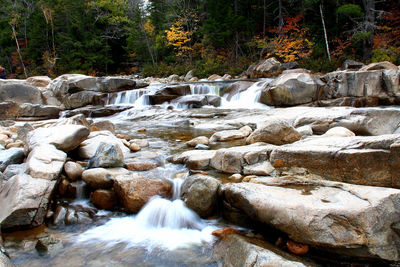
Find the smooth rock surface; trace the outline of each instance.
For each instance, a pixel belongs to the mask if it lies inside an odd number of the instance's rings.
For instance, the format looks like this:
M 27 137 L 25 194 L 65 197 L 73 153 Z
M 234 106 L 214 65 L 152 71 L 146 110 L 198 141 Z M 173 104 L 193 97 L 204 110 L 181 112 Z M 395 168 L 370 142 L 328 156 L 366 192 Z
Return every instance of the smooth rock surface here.
M 191 147 L 195 147 L 199 144 L 205 145 L 209 145 L 209 139 L 205 136 L 199 136 L 195 138 L 194 138 L 191 140 L 187 142 L 186 141 L 187 146 Z
M 0 223 L 3 230 L 9 229 L 32 228 L 41 225 L 44 221 L 51 195 L 56 183 L 57 182 L 44 179 L 33 178 L 26 174 L 20 174 L 13 177 L 0 187 L 0 202 L 2 206 L 0 210 Z
M 250 144 L 258 142 L 263 142 L 276 145 L 281 145 L 285 144 L 292 143 L 301 139 L 301 135 L 297 132 L 295 128 L 286 121 L 277 119 L 278 120 L 269 120 L 265 122 L 258 128 L 247 138 L 246 143 Z
M 221 266 L 228 267 L 232 266 L 251 267 L 256 267 L 279 266 L 283 267 L 300 266 L 318 266 L 311 263 L 279 250 L 275 247 L 265 241 L 253 238 L 250 238 L 236 234 L 231 234 L 216 243 L 213 250 L 213 256 Z
M 101 142 L 98 146 L 94 156 L 90 159 L 88 166 L 88 168 L 96 168 L 100 167 L 107 168 L 120 167 L 124 166 L 124 157 L 123 153 L 121 149 L 116 143 L 110 144 Z
M 67 154 L 65 152 L 58 150 L 54 145 L 44 144 L 43 145 L 35 146 L 29 155 L 27 159 L 26 164 L 27 173 L 33 177 L 52 180 L 57 180 L 63 168 L 67 158 Z
M 221 189 L 224 200 L 234 207 L 245 213 L 252 219 L 272 226 L 288 234 L 290 238 L 294 241 L 335 251 L 339 253 L 351 256 L 378 258 L 394 261 L 400 260 L 400 251 L 399 246 L 400 236 L 390 227 L 400 220 L 400 190 L 388 188 L 364 186 L 325 181 L 314 181 L 287 177 L 285 178 L 274 178 L 256 179 L 249 183 L 224 184 Z
M 86 182 L 89 187 L 96 189 L 107 189 L 112 187 L 113 186 L 115 177 L 123 175 L 128 175 L 129 173 L 130 172 L 126 169 L 122 168 L 107 168 L 109 169 L 101 168 L 94 168 L 83 171 L 82 176 L 82 180 Z
M 196 170 L 201 170 L 208 169 L 210 165 L 210 161 L 214 156 L 216 152 L 217 151 L 207 150 L 192 150 L 184 152 L 182 154 L 174 156 L 171 160 L 172 163 L 179 164 L 185 164 L 188 168 Z
M 98 189 L 91 194 L 90 198 L 93 204 L 97 207 L 101 209 L 109 210 L 116 206 L 117 202 L 117 198 L 115 192 L 110 190 Z
M 135 213 L 139 212 L 142 207 L 149 201 L 151 197 L 158 195 L 165 198 L 168 198 L 172 196 L 172 189 L 170 184 L 162 180 L 158 179 L 152 179 L 138 176 L 130 175 L 126 175 L 124 176 L 119 176 L 115 177 L 114 190 L 116 192 L 119 201 L 123 207 L 126 212 L 131 213 Z
M 78 154 L 81 158 L 85 159 L 89 159 L 94 156 L 98 147 L 100 143 L 105 143 L 111 145 L 115 145 L 119 146 L 122 151 L 124 155 L 128 153 L 129 153 L 129 148 L 128 148 L 123 144 L 121 140 L 114 136 L 111 132 L 107 131 L 95 131 L 97 132 L 93 132 L 89 135 L 87 140 L 83 141 L 80 145 L 78 150 Z
M 81 178 L 82 174 L 84 170 L 82 166 L 81 165 L 77 163 L 72 161 L 67 161 L 64 166 L 64 170 L 67 176 L 70 181 L 75 181 Z
M 400 173 L 396 167 L 399 166 L 400 152 L 397 148 L 396 144 L 400 143 L 400 134 L 388 135 L 364 137 L 357 136 L 351 137 L 314 137 L 299 141 L 295 143 L 275 148 L 272 152 L 270 157 L 270 161 L 273 166 L 280 170 L 302 168 L 325 179 L 364 185 L 392 187 L 400 188 Z
M 80 125 L 61 125 L 47 128 L 39 128 L 29 133 L 28 133 L 26 142 L 29 152 L 35 147 L 39 145 L 46 144 L 50 144 L 55 146 L 56 148 L 65 152 L 68 152 L 78 147 L 81 143 L 84 140 L 88 137 L 90 132 L 88 128 L 84 126 Z
M 221 182 L 211 176 L 203 175 L 194 175 L 186 177 L 182 185 L 181 199 L 185 202 L 186 206 L 195 211 L 200 217 L 206 218 L 212 216 L 216 210 L 217 206 L 217 193 Z

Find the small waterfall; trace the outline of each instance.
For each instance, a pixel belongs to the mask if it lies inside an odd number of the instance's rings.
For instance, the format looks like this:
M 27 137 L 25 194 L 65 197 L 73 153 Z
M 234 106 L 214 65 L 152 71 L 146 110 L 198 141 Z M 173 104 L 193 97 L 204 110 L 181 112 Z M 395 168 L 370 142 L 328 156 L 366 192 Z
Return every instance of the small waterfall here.
M 215 95 L 219 96 L 219 91 L 220 93 L 221 86 L 217 84 L 216 85 L 212 84 L 190 84 L 190 88 L 192 96 L 193 95 Z
M 78 180 L 80 181 L 73 182 L 72 184 L 76 189 L 76 195 L 75 199 L 77 200 L 81 200 L 85 199 L 85 191 L 86 183 L 82 180 Z
M 170 250 L 195 245 L 199 246 L 204 244 L 213 242 L 214 238 L 211 233 L 216 229 L 216 227 L 208 225 L 206 221 L 202 220 L 195 212 L 186 207 L 183 201 L 178 198 L 183 179 L 176 178 L 172 179 L 174 190 L 174 200 L 164 199 L 158 196 L 153 197 L 141 210 L 136 216 L 117 218 L 113 218 L 104 225 L 93 228 L 83 233 L 77 238 L 77 242 L 82 242 L 89 243 L 99 241 L 104 241 L 110 244 L 116 244 L 120 242 L 126 243 L 127 247 L 138 246 L 143 246 L 149 251 L 155 248 Z
M 132 104 L 141 106 L 150 104 L 149 103 L 148 94 L 152 94 L 149 90 L 143 89 L 136 89 L 134 90 L 124 91 L 116 93 L 115 94 L 111 96 L 109 94 L 107 101 L 107 105 L 132 105 Z
M 235 95 L 228 102 L 227 98 L 228 94 L 224 95 L 223 100 L 221 106 L 223 108 L 235 109 L 240 108 L 255 109 L 253 108 L 265 109 L 270 107 L 259 102 L 261 95 L 262 90 L 266 84 L 270 83 L 273 79 L 268 79 L 261 81 L 257 82 L 252 85 L 247 89 Z

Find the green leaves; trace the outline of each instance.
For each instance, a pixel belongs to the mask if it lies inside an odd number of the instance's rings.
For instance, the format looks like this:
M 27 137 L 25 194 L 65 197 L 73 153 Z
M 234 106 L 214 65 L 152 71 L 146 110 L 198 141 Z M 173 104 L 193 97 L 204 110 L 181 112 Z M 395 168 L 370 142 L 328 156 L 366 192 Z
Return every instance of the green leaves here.
M 346 4 L 341 6 L 337 9 L 337 13 L 340 14 L 341 14 L 354 18 L 362 18 L 364 15 L 360 6 L 355 4 Z

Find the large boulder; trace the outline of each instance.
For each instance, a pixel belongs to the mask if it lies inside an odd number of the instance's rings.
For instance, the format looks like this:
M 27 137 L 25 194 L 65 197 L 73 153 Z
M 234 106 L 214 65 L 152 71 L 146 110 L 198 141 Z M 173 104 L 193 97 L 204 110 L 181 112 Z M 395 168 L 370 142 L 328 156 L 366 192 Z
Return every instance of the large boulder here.
M 83 171 L 82 176 L 82 180 L 85 181 L 88 186 L 94 189 L 108 189 L 113 187 L 114 183 L 115 177 L 120 176 L 128 175 L 130 173 L 127 169 L 121 168 L 92 168 L 94 169 L 90 169 Z
M 153 197 L 157 195 L 166 198 L 172 197 L 172 188 L 170 184 L 160 179 L 154 179 L 137 176 L 129 175 L 124 176 L 119 176 L 115 177 L 114 184 L 114 191 L 116 192 L 119 201 L 122 205 L 125 211 L 129 213 L 138 213 L 143 206 Z
M 99 145 L 103 143 L 110 145 L 116 145 L 120 148 L 124 155 L 128 153 L 129 153 L 130 149 L 125 146 L 121 140 L 116 137 L 109 131 L 94 131 L 96 132 L 91 132 L 87 140 L 83 141 L 80 145 L 78 150 L 78 154 L 81 158 L 88 159 L 92 158 L 95 154 Z
M 8 165 L 15 164 L 21 164 L 25 158 L 25 153 L 23 148 L 9 148 L 11 149 L 4 150 L 0 150 L 0 171 L 2 172 L 6 169 Z
M 14 230 L 20 228 L 30 228 L 38 226 L 43 223 L 47 210 L 51 195 L 57 181 L 52 181 L 45 179 L 33 178 L 26 174 L 20 174 L 13 177 L 0 187 L 0 201 L 2 204 L 0 211 L 0 222 L 2 230 Z
M 285 73 L 281 75 L 271 83 L 267 84 L 266 87 L 262 91 L 260 99 L 261 103 L 271 106 L 290 106 L 308 103 L 320 99 L 324 85 L 324 84 L 319 78 L 308 73 L 300 72 L 292 72 L 288 73 Z
M 90 159 L 88 166 L 88 168 L 96 168 L 101 167 L 105 168 L 118 167 L 122 167 L 124 164 L 124 155 L 121 149 L 118 145 L 114 143 L 115 144 L 100 143 L 98 146 L 94 156 Z
M 221 102 L 221 98 L 217 96 L 211 95 L 188 95 L 184 96 L 178 97 L 171 101 L 172 104 L 174 104 L 178 105 L 178 107 L 199 108 L 200 108 L 207 105 L 211 105 L 216 107 L 220 106 Z
M 134 89 L 147 86 L 147 84 L 141 84 L 136 82 L 135 80 L 127 78 L 115 77 L 100 77 L 96 79 L 99 84 L 99 91 L 106 93 L 117 92 L 127 90 Z
M 213 249 L 213 258 L 222 266 L 264 267 L 271 266 L 289 267 L 292 266 L 318 266 L 300 258 L 279 250 L 273 245 L 265 241 L 254 238 L 247 237 L 236 234 L 231 234 L 221 240 L 217 241 Z
M 392 187 L 400 187 L 400 174 L 397 168 L 400 163 L 400 149 L 398 148 L 400 143 L 400 134 L 387 135 L 368 137 L 318 137 L 310 138 L 288 145 L 277 147 L 271 153 L 270 160 L 273 166 L 280 170 L 304 168 L 311 173 L 321 176 L 326 179 L 351 183 L 365 185 Z
M 378 258 L 393 261 L 400 261 L 400 251 L 399 247 L 400 237 L 393 228 L 400 220 L 400 190 L 388 188 L 354 185 L 336 182 L 329 182 L 304 180 L 299 180 L 289 177 L 284 178 L 280 177 L 275 179 L 271 178 L 257 179 L 249 183 L 223 184 L 222 189 L 222 196 L 225 201 L 254 220 L 274 227 L 288 234 L 292 240 L 320 248 L 351 256 Z
M 63 98 L 63 102 L 62 102 L 67 109 L 74 109 L 83 107 L 89 105 L 104 105 L 105 103 L 105 95 L 102 93 L 90 91 L 82 91 L 80 92 L 74 93 L 70 95 Z
M 245 91 L 255 83 L 251 81 L 238 81 L 228 86 L 230 87 L 225 88 L 224 92 L 228 94 L 229 95 L 225 98 L 229 101 L 231 101 L 234 97 L 239 95 L 240 93 Z
M 181 96 L 190 95 L 191 93 L 190 86 L 188 85 L 176 85 L 174 86 L 166 86 L 158 90 L 154 95 L 150 95 L 149 98 L 150 104 L 155 105 L 160 104 L 171 101 Z
M 246 75 L 250 78 L 265 78 L 278 76 L 283 70 L 280 62 L 274 58 L 268 58 L 268 59 L 260 61 L 259 63 L 251 65 L 248 69 L 247 68 Z
M 67 158 L 67 154 L 64 152 L 59 150 L 53 145 L 48 144 L 44 144 L 35 147 L 30 153 L 27 159 L 26 164 L 27 173 L 33 177 L 52 180 L 57 180 L 63 168 Z
M 47 128 L 39 128 L 29 133 L 28 132 L 26 143 L 28 150 L 31 151 L 35 147 L 44 144 L 50 144 L 55 146 L 56 148 L 65 152 L 68 152 L 78 147 L 81 143 L 84 140 L 88 137 L 90 132 L 88 128 L 84 126 L 80 125 L 60 125 L 56 126 Z
M 182 184 L 182 188 L 181 197 L 184 202 L 186 206 L 195 211 L 200 217 L 206 218 L 212 216 L 216 210 L 217 206 L 217 197 L 218 189 L 221 183 L 221 182 L 213 177 L 205 175 L 193 175 L 186 178 Z
M 6 81 L 1 80 L 0 83 L 0 102 L 12 101 L 18 104 L 28 103 L 35 104 L 43 104 L 41 95 L 41 91 L 37 88 L 23 81 L 14 80 Z
M 53 119 L 58 118 L 61 110 L 59 107 L 50 105 L 33 104 L 29 103 L 24 103 L 20 104 L 12 101 L 0 102 L 0 119 L 6 119 L 19 120 L 17 119 L 30 120 L 28 119 L 34 120 Z
M 378 62 L 372 63 L 366 66 L 364 66 L 359 70 L 362 71 L 381 70 L 398 70 L 399 68 L 395 65 L 393 63 L 386 61 L 382 61 L 384 62 Z
M 50 84 L 51 80 L 51 78 L 47 76 L 33 76 L 26 79 L 26 82 L 34 86 L 39 87 L 46 87 Z
M 269 154 L 275 147 L 274 145 L 270 145 L 262 143 L 256 143 L 251 145 L 227 148 L 217 150 L 215 154 L 210 161 L 210 166 L 215 169 L 221 172 L 228 173 L 243 173 L 245 167 L 263 162 L 269 159 Z
M 285 144 L 292 143 L 301 139 L 301 136 L 299 132 L 285 120 L 277 118 L 271 119 L 266 121 L 258 128 L 247 138 L 246 142 L 250 144 L 258 142 L 263 142 L 272 144 L 277 145 L 281 145 Z

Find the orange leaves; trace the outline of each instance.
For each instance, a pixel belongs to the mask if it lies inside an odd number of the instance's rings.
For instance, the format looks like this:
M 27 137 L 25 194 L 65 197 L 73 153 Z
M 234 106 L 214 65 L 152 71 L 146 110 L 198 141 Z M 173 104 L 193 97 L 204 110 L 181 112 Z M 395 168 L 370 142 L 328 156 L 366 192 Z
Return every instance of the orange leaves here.
M 309 34 L 308 29 L 301 26 L 299 23 L 303 16 L 296 16 L 294 17 L 285 17 L 286 24 L 282 28 L 276 27 L 270 30 L 271 33 L 277 34 L 277 36 L 273 38 L 267 43 L 265 39 L 256 39 L 257 43 L 262 45 L 261 48 L 268 48 L 267 57 L 273 56 L 277 56 L 285 62 L 293 61 L 302 58 L 309 56 L 312 52 L 313 42 L 307 38 Z

